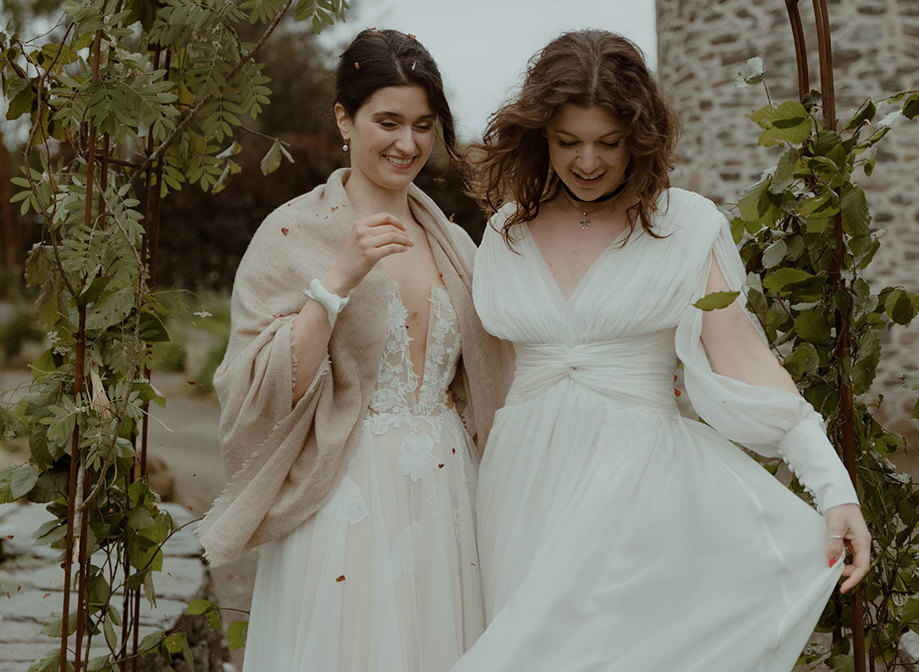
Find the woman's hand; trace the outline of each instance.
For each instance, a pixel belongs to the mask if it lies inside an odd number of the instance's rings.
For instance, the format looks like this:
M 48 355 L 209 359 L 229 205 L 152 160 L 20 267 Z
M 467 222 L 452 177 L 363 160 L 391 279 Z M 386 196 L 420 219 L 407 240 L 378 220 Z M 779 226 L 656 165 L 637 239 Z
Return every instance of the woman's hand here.
M 399 219 L 387 213 L 379 213 L 356 221 L 332 268 L 321 280 L 323 287 L 340 296 L 345 296 L 354 289 L 381 259 L 392 254 L 404 252 L 414 244 L 406 232 L 406 228 Z
M 830 567 L 849 550 L 852 558 L 846 562 L 842 575 L 847 577 L 839 592 L 845 593 L 852 589 L 866 574 L 869 569 L 871 537 L 864 520 L 860 507 L 855 503 L 839 505 L 826 510 L 825 515 L 827 530 L 827 559 Z

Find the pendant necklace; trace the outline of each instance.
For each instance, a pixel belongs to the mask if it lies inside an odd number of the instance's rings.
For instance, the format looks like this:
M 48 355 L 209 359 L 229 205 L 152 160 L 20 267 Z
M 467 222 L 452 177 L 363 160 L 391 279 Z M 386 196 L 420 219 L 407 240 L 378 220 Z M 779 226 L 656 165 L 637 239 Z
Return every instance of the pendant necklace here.
M 581 216 L 579 220 L 579 225 L 582 230 L 589 229 L 591 222 L 590 215 L 600 211 L 604 208 L 597 208 L 591 211 L 582 208 L 584 204 L 603 204 L 607 203 L 622 193 L 627 185 L 628 179 L 628 174 L 626 178 L 612 191 L 596 199 L 590 200 L 579 199 L 560 178 L 559 181 L 570 204 L 576 210 L 581 212 Z M 614 204 L 609 203 L 610 207 Z

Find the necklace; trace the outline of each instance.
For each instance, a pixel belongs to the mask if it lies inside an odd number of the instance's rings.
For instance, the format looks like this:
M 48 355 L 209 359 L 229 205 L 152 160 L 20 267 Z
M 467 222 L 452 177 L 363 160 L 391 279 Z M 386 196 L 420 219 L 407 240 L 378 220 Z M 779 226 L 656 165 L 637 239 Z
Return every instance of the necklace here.
M 606 204 L 622 193 L 627 185 L 628 179 L 628 174 L 625 179 L 612 191 L 604 195 L 592 200 L 587 200 L 579 199 L 568 187 L 563 181 L 558 180 L 562 187 L 568 203 L 576 210 L 581 212 L 581 216 L 579 220 L 579 225 L 582 230 L 589 229 L 591 222 L 590 215 L 598 212 L 606 207 L 612 207 L 612 203 Z M 593 203 L 604 204 L 603 206 L 592 210 L 587 210 L 580 207 L 584 204 L 595 204 Z

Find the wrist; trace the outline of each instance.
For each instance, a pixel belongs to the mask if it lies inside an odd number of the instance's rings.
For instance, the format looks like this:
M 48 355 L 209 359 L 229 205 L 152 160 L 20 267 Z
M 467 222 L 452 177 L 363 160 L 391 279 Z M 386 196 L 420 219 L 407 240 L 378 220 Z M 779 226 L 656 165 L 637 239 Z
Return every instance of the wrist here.
M 353 290 L 356 285 L 351 283 L 333 268 L 323 276 L 320 279 L 321 284 L 330 292 L 344 298 Z
M 338 315 L 348 303 L 350 299 L 349 295 L 342 296 L 329 290 L 322 282 L 319 278 L 314 278 L 311 282 L 308 289 L 303 289 L 304 294 L 312 300 L 318 303 L 324 307 L 327 313 L 330 326 L 334 328 L 336 320 Z

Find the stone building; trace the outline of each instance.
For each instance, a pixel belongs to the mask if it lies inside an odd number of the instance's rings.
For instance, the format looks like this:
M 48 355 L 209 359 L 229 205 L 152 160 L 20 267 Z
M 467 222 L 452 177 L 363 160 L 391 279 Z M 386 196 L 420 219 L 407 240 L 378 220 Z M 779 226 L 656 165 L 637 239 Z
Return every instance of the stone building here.
M 784 0 L 656 0 L 659 80 L 670 93 L 684 124 L 680 148 L 680 165 L 674 175 L 674 184 L 697 191 L 720 203 L 735 203 L 745 188 L 758 180 L 763 170 L 774 165 L 777 155 L 756 145 L 759 129 L 746 115 L 768 102 L 763 87 L 737 88 L 734 83 L 745 59 L 759 55 L 766 64 L 766 83 L 773 101 L 797 98 L 797 77 L 792 33 Z M 845 121 L 868 96 L 876 101 L 898 91 L 919 87 L 919 2 L 915 0 L 828 0 L 828 7 L 833 45 L 838 118 Z M 873 217 L 873 226 L 887 231 L 872 267 L 872 282 L 876 290 L 886 285 L 897 285 L 919 292 L 919 122 L 900 119 L 879 146 L 877 166 L 871 178 L 860 177 Z M 886 334 L 875 390 L 885 394 L 882 416 L 889 428 L 910 434 L 913 444 L 919 447 L 919 423 L 907 419 L 917 396 L 898 385 L 902 372 L 919 370 L 919 323 L 909 329 L 897 328 Z M 809 53 L 811 88 L 820 88 L 812 1 L 801 0 L 800 7 Z

